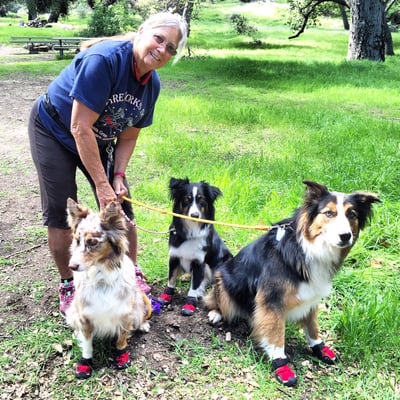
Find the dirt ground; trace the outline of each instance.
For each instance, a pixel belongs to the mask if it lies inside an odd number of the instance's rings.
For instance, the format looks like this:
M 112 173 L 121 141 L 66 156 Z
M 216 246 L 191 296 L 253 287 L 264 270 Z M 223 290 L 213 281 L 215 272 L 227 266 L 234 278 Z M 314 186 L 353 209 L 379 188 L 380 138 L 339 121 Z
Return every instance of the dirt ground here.
M 27 132 L 27 126 L 30 109 L 37 96 L 44 92 L 52 77 L 42 76 L 32 80 L 21 74 L 14 74 L 6 79 L 0 80 L 2 120 L 0 135 L 0 162 L 1 166 L 0 193 L 1 197 L 0 208 L 0 256 L 7 261 L 0 271 L 4 287 L 14 288 L 6 291 L 0 297 L 0 337 L 5 337 L 5 327 L 12 327 L 19 331 L 40 318 L 58 318 L 58 277 L 49 254 L 44 230 L 41 228 L 40 201 L 35 169 L 31 160 Z M 131 339 L 131 350 L 135 365 L 143 364 L 148 370 L 168 373 L 171 377 L 176 373 L 177 358 L 173 350 L 175 342 L 194 338 L 199 345 L 210 346 L 212 334 L 219 336 L 225 341 L 226 333 L 223 327 L 215 328 L 208 325 L 205 311 L 200 310 L 192 317 L 184 317 L 179 314 L 180 307 L 184 302 L 184 294 L 178 294 L 174 300 L 175 306 L 151 318 L 151 329 L 148 334 L 138 335 Z M 0 46 L 0 62 L 23 61 L 46 57 L 54 57 L 54 54 L 28 55 L 26 50 Z M 45 378 L 41 382 L 48 382 L 51 376 L 46 376 L 46 370 L 51 371 L 58 367 L 65 368 L 63 358 L 56 357 L 51 361 L 52 365 L 41 372 Z M 17 383 L 14 389 L 10 388 L 10 398 L 42 398 L 37 394 L 22 393 L 20 397 L 13 394 L 22 392 Z M 156 295 L 162 292 L 161 286 L 153 285 L 152 293 Z M 146 382 L 141 382 L 141 389 L 145 394 Z M 38 285 L 43 295 L 37 296 Z M 112 380 L 112 374 L 107 377 Z

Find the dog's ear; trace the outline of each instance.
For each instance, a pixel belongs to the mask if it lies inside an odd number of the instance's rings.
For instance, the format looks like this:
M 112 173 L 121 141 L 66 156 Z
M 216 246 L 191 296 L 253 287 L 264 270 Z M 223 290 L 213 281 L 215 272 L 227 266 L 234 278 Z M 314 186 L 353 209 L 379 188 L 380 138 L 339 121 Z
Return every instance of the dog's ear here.
M 307 185 L 306 190 L 306 199 L 318 199 L 325 195 L 329 192 L 328 188 L 326 186 L 313 181 L 305 180 L 303 180 L 303 184 Z
M 218 196 L 222 196 L 222 194 L 221 190 L 217 187 L 209 185 L 207 185 L 209 190 L 209 194 L 212 201 L 213 203 L 217 198 Z
M 183 179 L 182 179 L 171 177 L 170 180 L 169 186 L 171 199 L 175 199 L 177 196 L 177 195 L 182 187 L 189 184 L 190 183 L 188 178 L 187 177 Z
M 108 204 L 100 213 L 100 218 L 104 229 L 110 231 L 116 231 L 125 232 L 127 228 L 125 219 L 122 213 L 121 207 L 119 203 L 114 201 Z
M 79 223 L 83 218 L 86 218 L 89 212 L 89 209 L 81 206 L 71 198 L 67 198 L 67 220 L 70 227 L 70 228 L 74 230 Z
M 350 201 L 354 204 L 358 214 L 358 218 L 359 224 L 360 229 L 363 229 L 372 216 L 373 212 L 372 211 L 372 204 L 381 202 L 381 201 L 376 194 L 363 192 L 356 192 L 349 195 Z

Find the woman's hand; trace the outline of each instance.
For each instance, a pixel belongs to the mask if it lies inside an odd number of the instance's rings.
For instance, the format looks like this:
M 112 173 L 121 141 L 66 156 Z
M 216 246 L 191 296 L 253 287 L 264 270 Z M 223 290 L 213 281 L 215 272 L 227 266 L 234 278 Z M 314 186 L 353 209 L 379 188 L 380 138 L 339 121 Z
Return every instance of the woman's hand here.
M 103 183 L 105 184 L 101 184 L 97 186 L 96 187 L 96 193 L 99 203 L 99 205 L 101 210 L 105 208 L 110 202 L 118 200 L 117 195 L 116 193 L 108 182 Z
M 115 176 L 113 182 L 113 186 L 114 190 L 119 202 L 121 203 L 124 201 L 122 197 L 128 195 L 128 190 L 126 186 L 125 187 L 124 178 L 121 176 Z

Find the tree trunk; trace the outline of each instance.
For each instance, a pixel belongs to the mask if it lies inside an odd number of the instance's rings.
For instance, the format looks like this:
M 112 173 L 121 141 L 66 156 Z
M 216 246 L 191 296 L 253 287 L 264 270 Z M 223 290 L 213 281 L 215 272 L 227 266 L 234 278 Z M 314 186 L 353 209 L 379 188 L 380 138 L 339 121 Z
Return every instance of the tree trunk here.
M 349 30 L 349 24 L 347 14 L 346 12 L 346 8 L 342 5 L 340 3 L 339 7 L 342 19 L 344 29 L 347 30 Z
M 59 18 L 59 12 L 53 11 L 51 11 L 51 12 L 48 19 L 48 23 L 57 23 Z
M 385 23 L 385 27 L 384 31 L 385 35 L 385 51 L 386 55 L 391 56 L 395 55 L 394 51 L 393 42 L 393 41 L 390 29 L 387 23 Z
M 347 60 L 366 59 L 376 61 L 385 61 L 385 32 L 384 27 L 385 23 L 384 12 L 384 4 L 382 0 L 350 0 L 350 31 Z

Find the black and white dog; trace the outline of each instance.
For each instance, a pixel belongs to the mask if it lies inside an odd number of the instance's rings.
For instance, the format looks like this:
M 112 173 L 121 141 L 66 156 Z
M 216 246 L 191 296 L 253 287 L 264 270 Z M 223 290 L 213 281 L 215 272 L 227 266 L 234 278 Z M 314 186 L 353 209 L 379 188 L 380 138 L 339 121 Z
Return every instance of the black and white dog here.
M 158 300 L 164 305 L 170 304 L 175 290 L 177 277 L 183 271 L 191 274 L 191 285 L 186 302 L 182 307 L 181 314 L 185 316 L 190 316 L 194 314 L 198 299 L 203 297 L 207 286 L 213 279 L 213 272 L 219 264 L 232 257 L 232 255 L 214 228 L 213 224 L 194 221 L 174 216 L 170 227 L 169 244 L 169 271 L 168 284 Z M 169 184 L 170 194 L 173 201 L 173 213 L 179 214 L 198 219 L 209 220 L 214 220 L 215 216 L 214 203 L 218 196 L 222 195 L 221 190 L 203 181 L 194 183 L 189 182 L 189 178 L 181 179 L 171 178 Z

